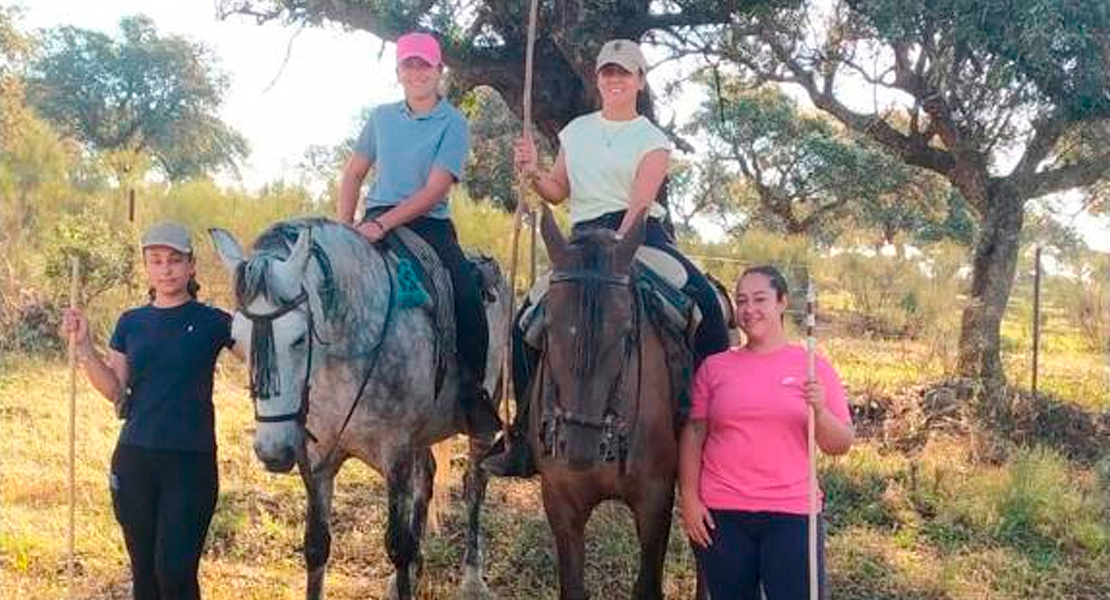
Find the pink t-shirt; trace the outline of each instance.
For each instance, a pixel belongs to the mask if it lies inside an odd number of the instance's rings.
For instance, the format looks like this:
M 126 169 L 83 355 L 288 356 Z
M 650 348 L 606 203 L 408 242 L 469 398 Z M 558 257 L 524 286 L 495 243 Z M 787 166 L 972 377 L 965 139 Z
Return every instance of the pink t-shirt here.
M 694 377 L 691 419 L 706 421 L 707 435 L 703 449 L 699 487 L 702 501 L 711 509 L 761 511 L 800 514 L 808 514 L 807 406 L 803 394 L 807 363 L 805 349 L 797 345 L 789 345 L 766 354 L 759 354 L 743 348 L 735 348 L 707 357 Z M 832 414 L 845 422 L 851 422 L 843 386 L 833 368 L 820 356 L 816 362 L 817 376 L 825 392 L 826 404 Z

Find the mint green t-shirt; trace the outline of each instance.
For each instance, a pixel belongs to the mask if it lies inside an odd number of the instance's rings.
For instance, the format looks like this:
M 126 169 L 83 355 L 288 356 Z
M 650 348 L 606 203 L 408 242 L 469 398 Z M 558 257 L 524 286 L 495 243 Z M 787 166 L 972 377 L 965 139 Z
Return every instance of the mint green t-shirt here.
M 641 116 L 629 121 L 611 121 L 604 118 L 599 111 L 576 118 L 560 132 L 559 139 L 564 152 L 570 188 L 569 206 L 572 224 L 587 221 L 609 213 L 626 210 L 638 166 L 647 153 L 661 149 L 670 150 L 672 146 L 666 135 L 645 117 Z M 650 217 L 665 218 L 666 210 L 659 203 L 653 203 L 649 211 Z

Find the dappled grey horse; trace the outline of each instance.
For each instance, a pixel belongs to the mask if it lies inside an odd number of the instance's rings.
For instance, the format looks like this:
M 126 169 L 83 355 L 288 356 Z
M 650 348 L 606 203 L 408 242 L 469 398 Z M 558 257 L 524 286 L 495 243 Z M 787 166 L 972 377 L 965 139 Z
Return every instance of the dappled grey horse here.
M 465 420 L 456 401 L 457 373 L 453 351 L 437 388 L 437 331 L 427 309 L 399 307 L 394 264 L 352 228 L 324 219 L 297 219 L 277 223 L 259 236 L 247 257 L 231 233 L 214 228 L 210 232 L 221 257 L 233 275 L 238 307 L 232 334 L 248 351 L 257 425 L 254 444 L 256 454 L 270 472 L 287 472 L 297 465 L 308 494 L 304 552 L 308 572 L 306 597 L 320 599 L 330 548 L 329 520 L 335 475 L 347 457 L 360 459 L 384 476 L 388 489 L 388 520 L 384 543 L 395 569 L 389 594 L 402 599 L 414 598 L 421 568 L 420 542 L 425 526 L 436 464 L 429 446 L 459 432 Z M 490 438 L 471 438 L 465 485 L 467 526 L 462 595 L 482 597 L 488 594 L 481 576 L 479 517 L 487 480 L 477 463 L 489 448 Z M 486 390 L 493 394 L 504 350 L 508 299 L 496 265 L 490 262 L 485 273 L 499 282 L 487 307 L 491 344 Z

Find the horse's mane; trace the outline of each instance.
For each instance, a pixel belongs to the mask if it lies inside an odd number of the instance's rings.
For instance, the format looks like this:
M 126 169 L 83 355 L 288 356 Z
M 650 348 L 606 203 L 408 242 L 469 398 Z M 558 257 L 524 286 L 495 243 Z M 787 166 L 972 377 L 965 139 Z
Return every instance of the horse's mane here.
M 585 279 L 579 282 L 579 294 L 577 300 L 579 307 L 579 322 L 575 324 L 579 329 L 574 349 L 573 372 L 582 378 L 590 376 L 595 370 L 599 356 L 604 313 L 602 299 L 605 286 L 598 279 Z M 571 251 L 575 264 L 573 269 L 601 273 L 612 273 L 614 266 L 612 260 L 612 250 L 618 240 L 614 232 L 606 229 L 588 229 L 575 233 L 570 241 Z
M 235 280 L 235 294 L 239 306 L 244 308 L 260 297 L 277 306 L 287 305 L 296 299 L 279 297 L 272 280 L 274 264 L 288 259 L 297 240 L 303 231 L 311 231 L 310 259 L 309 280 L 305 282 L 307 291 L 319 297 L 321 313 L 316 323 L 326 322 L 335 331 L 344 332 L 341 337 L 332 339 L 326 347 L 332 352 L 343 352 L 358 356 L 360 349 L 369 348 L 382 333 L 384 320 L 374 318 L 380 314 L 384 316 L 384 305 L 389 302 L 389 286 L 380 284 L 390 275 L 386 269 L 374 270 L 385 261 L 373 261 L 375 250 L 353 229 L 323 218 L 305 217 L 278 222 L 267 229 L 255 240 L 250 257 L 238 265 Z M 252 389 L 256 397 L 267 397 L 276 390 L 276 365 L 274 361 L 273 334 L 270 324 L 264 320 L 253 324 L 251 336 Z

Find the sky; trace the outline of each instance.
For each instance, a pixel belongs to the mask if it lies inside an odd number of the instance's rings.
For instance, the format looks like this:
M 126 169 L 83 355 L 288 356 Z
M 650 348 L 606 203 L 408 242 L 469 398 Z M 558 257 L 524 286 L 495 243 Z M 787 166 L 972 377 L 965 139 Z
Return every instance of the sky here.
M 246 18 L 217 19 L 214 0 L 100 0 L 81 2 L 70 0 L 14 0 L 24 11 L 22 25 L 28 30 L 69 24 L 118 36 L 119 18 L 140 13 L 151 17 L 162 35 L 177 34 L 208 46 L 218 58 L 219 68 L 230 76 L 231 82 L 220 116 L 249 140 L 252 152 L 242 171 L 244 185 L 250 189 L 281 178 L 298 179 L 294 169 L 308 146 L 315 144 L 334 145 L 358 132 L 357 116 L 363 107 L 401 98 L 392 67 L 392 43 L 384 49 L 381 41 L 368 33 L 335 27 L 302 29 L 274 23 L 259 25 Z M 282 66 L 291 43 L 288 63 Z
M 236 16 L 224 21 L 216 19 L 215 0 L 13 0 L 24 9 L 22 25 L 27 30 L 67 24 L 117 35 L 120 17 L 142 13 L 152 18 L 161 34 L 177 34 L 208 46 L 218 58 L 220 68 L 230 76 L 231 84 L 220 116 L 248 139 L 252 152 L 241 171 L 243 186 L 252 189 L 280 179 L 299 180 L 295 169 L 309 145 L 334 145 L 358 133 L 358 116 L 363 107 L 400 99 L 402 94 L 393 69 L 393 47 L 362 31 L 346 31 L 337 26 L 302 28 L 273 23 L 258 25 L 252 20 Z M 1110 253 L 1110 219 L 1081 216 L 1070 221 L 1092 247 Z M 680 118 L 689 114 L 693 104 L 689 98 L 659 112 L 663 121 L 669 120 L 670 108 L 676 109 Z

